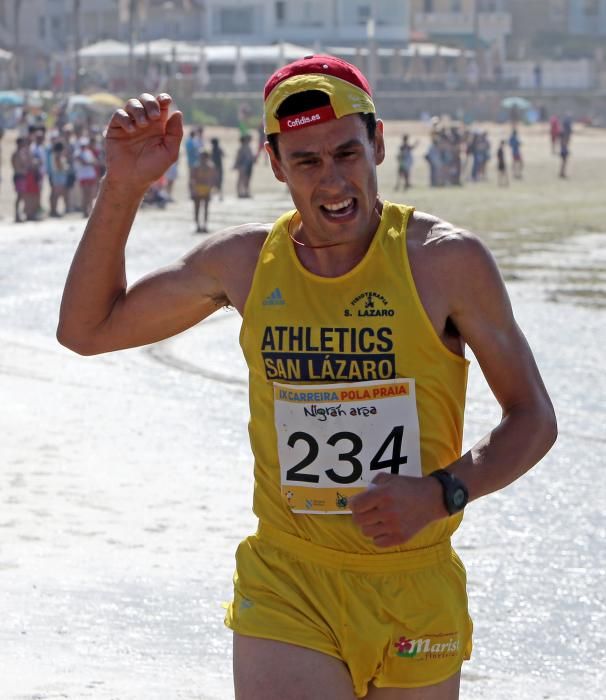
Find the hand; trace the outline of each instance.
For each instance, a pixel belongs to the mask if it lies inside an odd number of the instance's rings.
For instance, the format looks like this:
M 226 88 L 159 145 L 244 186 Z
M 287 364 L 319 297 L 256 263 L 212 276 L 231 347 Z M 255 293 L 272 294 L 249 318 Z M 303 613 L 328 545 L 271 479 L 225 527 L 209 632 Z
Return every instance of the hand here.
M 349 500 L 354 522 L 368 538 L 372 538 L 375 545 L 382 547 L 389 547 L 405 543 L 428 524 L 448 515 L 443 504 L 441 485 L 432 477 L 419 478 L 380 473 L 373 480 L 367 490 L 353 497 Z
M 137 98 L 130 99 L 124 108 L 115 111 L 108 125 L 106 136 L 106 154 L 107 180 L 144 192 L 152 184 L 158 180 L 178 157 L 180 144 L 183 133 L 182 113 L 177 111 L 168 118 L 168 112 L 172 99 L 168 94 L 162 94 L 155 98 L 151 94 L 143 93 Z

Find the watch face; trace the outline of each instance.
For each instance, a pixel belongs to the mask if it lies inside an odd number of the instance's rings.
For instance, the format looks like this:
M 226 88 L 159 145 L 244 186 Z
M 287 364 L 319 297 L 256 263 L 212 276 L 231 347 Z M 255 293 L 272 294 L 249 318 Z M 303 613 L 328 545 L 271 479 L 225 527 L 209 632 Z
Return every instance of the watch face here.
M 465 506 L 466 500 L 466 496 L 465 491 L 461 488 L 457 488 L 452 495 L 452 499 L 453 503 L 456 508 L 461 508 Z

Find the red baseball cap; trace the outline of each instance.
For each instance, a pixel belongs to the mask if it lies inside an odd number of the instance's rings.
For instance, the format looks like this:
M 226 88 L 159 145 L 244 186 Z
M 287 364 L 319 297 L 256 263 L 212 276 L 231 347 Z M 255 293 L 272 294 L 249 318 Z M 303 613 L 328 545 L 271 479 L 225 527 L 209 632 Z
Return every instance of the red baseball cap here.
M 328 55 L 312 55 L 298 60 L 278 69 L 267 81 L 264 90 L 264 125 L 266 134 L 278 133 L 290 130 L 302 128 L 326 121 L 357 113 L 376 113 L 371 90 L 367 80 L 357 67 L 339 58 Z M 296 115 L 281 118 L 277 118 L 277 111 L 284 100 L 293 95 L 310 90 L 317 90 L 325 93 L 329 99 L 329 105 L 308 110 Z

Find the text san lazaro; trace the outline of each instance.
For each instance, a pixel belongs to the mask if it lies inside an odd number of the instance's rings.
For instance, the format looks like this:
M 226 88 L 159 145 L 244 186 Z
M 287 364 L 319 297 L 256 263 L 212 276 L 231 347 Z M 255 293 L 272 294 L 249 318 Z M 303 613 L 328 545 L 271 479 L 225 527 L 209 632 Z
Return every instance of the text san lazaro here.
M 261 350 L 267 379 L 297 381 L 356 381 L 390 379 L 395 377 L 395 355 L 393 351 L 392 329 L 388 327 L 375 328 L 284 326 L 267 326 L 264 331 Z

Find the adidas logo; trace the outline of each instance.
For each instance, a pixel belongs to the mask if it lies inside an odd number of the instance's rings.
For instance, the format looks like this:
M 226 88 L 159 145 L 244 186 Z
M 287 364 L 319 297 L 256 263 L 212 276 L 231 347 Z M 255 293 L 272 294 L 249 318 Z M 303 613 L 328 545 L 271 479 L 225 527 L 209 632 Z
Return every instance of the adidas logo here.
M 270 306 L 285 305 L 286 303 L 283 298 L 280 290 L 281 289 L 277 288 L 272 292 L 263 300 L 262 304 L 265 306 Z

